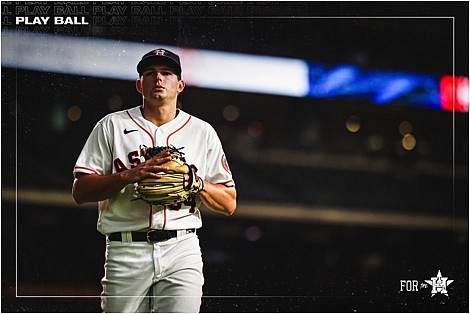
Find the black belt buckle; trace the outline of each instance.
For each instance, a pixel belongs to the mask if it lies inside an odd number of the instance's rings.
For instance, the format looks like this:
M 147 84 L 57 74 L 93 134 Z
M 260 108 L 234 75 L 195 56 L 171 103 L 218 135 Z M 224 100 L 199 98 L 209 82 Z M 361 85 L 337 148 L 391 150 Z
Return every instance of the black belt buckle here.
M 171 238 L 172 238 L 172 236 L 168 231 L 160 230 L 151 230 L 146 233 L 147 242 L 151 244 L 152 243 L 165 241 Z

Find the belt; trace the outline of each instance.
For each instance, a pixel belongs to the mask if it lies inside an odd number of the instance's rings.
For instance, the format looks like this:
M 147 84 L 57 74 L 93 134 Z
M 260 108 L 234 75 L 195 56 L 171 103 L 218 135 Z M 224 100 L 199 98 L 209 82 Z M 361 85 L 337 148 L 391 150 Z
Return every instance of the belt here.
M 178 236 L 179 231 L 180 232 L 180 236 L 186 234 L 191 233 L 195 233 L 197 229 L 186 229 L 184 230 L 151 230 L 147 232 L 136 232 L 132 231 L 131 233 L 132 237 L 132 241 L 145 241 L 150 243 L 155 242 L 160 242 L 165 241 Z M 115 232 L 117 233 L 112 233 L 107 237 L 111 241 L 122 241 L 122 232 Z

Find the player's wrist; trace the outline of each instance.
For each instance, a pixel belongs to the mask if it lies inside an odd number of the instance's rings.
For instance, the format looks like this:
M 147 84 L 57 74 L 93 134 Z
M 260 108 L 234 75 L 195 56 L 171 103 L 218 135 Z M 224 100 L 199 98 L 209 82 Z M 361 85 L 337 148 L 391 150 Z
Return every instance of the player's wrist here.
M 136 182 L 136 180 L 133 180 L 133 176 L 132 175 L 131 170 L 127 170 L 117 173 L 118 177 L 118 181 L 124 186 L 129 185 L 127 184 L 132 184 Z

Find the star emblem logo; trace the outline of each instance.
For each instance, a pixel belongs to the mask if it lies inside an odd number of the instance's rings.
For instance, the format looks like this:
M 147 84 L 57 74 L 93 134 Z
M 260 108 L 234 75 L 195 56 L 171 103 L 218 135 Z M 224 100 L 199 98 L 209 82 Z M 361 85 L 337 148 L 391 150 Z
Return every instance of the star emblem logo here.
M 444 277 L 441 275 L 441 271 L 439 269 L 437 276 L 435 277 L 431 277 L 431 280 L 425 280 L 425 282 L 432 286 L 432 290 L 431 293 L 433 298 L 437 293 L 445 294 L 448 298 L 447 286 L 454 282 L 454 280 L 451 280 L 447 278 L 449 277 Z

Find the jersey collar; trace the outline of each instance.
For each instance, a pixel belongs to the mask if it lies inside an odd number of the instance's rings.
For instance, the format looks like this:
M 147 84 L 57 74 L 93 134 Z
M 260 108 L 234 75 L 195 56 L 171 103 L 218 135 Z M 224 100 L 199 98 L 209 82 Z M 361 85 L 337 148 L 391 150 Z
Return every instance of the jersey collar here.
M 188 114 L 182 110 L 177 108 L 176 114 L 175 118 L 168 122 L 158 127 L 146 119 L 143 114 L 143 109 L 141 105 L 130 110 L 131 114 L 144 124 L 147 128 L 156 129 L 160 129 L 166 133 L 170 133 L 174 130 L 179 128 L 181 123 L 183 123 L 189 118 L 189 114 Z

